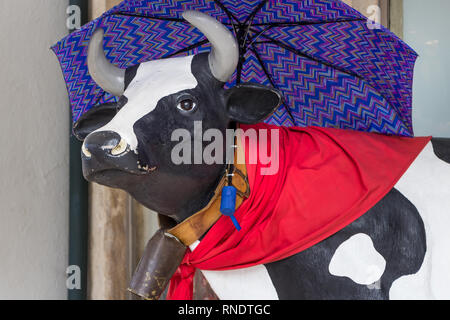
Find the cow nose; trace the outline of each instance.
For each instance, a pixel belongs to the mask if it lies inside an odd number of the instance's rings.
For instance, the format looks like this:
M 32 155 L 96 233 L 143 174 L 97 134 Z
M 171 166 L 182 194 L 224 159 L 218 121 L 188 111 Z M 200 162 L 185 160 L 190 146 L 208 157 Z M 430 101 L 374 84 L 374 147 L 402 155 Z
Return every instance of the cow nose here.
M 83 154 L 88 158 L 92 157 L 93 154 L 97 156 L 111 156 L 115 157 L 123 155 L 129 151 L 129 147 L 125 140 L 117 133 L 112 131 L 102 131 L 91 133 L 85 140 L 82 149 Z

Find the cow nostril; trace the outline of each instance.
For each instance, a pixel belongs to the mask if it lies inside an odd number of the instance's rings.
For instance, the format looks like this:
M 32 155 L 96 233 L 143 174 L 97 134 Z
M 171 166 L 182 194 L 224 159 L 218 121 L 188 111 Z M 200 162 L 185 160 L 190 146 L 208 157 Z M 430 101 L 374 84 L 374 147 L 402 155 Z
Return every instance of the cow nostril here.
M 82 148 L 82 152 L 87 158 L 91 158 L 92 156 L 92 155 L 86 147 L 84 143 L 83 144 L 81 150 Z
M 128 145 L 124 139 L 121 139 L 118 145 L 112 149 L 111 149 L 110 153 L 114 156 L 117 156 L 124 153 L 128 149 Z
M 98 132 L 94 132 L 87 136 L 84 142 L 82 149 L 83 155 L 88 158 L 94 157 L 98 160 L 99 159 L 103 159 L 106 157 L 116 157 L 121 156 L 130 151 L 130 147 L 126 141 L 118 133 L 111 131 L 100 131 Z

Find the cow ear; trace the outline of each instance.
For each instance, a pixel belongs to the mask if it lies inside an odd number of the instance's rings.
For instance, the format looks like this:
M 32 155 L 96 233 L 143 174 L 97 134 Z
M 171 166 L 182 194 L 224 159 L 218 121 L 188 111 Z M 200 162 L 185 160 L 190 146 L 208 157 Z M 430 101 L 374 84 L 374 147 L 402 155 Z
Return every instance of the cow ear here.
M 82 141 L 92 132 L 102 127 L 111 121 L 117 113 L 117 103 L 107 103 L 95 107 L 84 113 L 79 119 L 73 126 L 73 133 L 78 140 Z
M 282 103 L 282 95 L 278 90 L 254 83 L 247 83 L 238 85 L 227 91 L 227 108 L 228 114 L 231 119 L 240 123 L 249 124 L 255 124 L 261 122 L 270 116 Z

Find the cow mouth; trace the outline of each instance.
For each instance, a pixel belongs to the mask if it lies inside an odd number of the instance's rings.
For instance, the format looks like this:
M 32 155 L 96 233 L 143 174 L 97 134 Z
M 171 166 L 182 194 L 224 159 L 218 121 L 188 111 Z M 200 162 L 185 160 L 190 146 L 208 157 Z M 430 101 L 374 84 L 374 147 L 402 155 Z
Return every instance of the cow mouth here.
M 94 153 L 87 155 L 82 151 L 82 168 L 84 176 L 86 180 L 100 183 L 101 184 L 114 184 L 119 183 L 122 179 L 125 183 L 129 177 L 143 177 L 151 174 L 157 169 L 156 164 L 146 160 L 138 158 L 137 153 L 131 152 L 127 152 L 119 156 L 112 156 L 111 154 L 104 152 Z
M 132 170 L 113 168 L 104 169 L 88 171 L 85 175 L 85 178 L 89 181 L 101 182 L 109 180 L 116 181 L 117 178 L 122 178 L 125 176 L 130 176 L 142 177 L 150 174 L 156 171 L 157 167 L 143 167 L 136 169 Z

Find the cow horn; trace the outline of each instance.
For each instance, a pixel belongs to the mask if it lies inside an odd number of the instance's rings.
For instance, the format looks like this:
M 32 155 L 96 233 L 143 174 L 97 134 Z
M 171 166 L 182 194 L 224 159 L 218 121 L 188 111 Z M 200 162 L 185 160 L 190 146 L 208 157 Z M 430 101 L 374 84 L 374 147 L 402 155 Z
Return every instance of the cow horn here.
M 115 96 L 122 96 L 124 92 L 125 82 L 125 70 L 117 67 L 110 63 L 106 57 L 103 47 L 104 33 L 103 29 L 99 28 L 94 33 L 89 43 L 88 52 L 88 66 L 89 72 L 94 81 L 105 91 Z
M 209 58 L 209 64 L 212 73 L 216 79 L 223 82 L 227 82 L 237 68 L 239 57 L 239 50 L 237 42 L 232 33 L 223 25 L 218 21 L 211 17 L 201 12 L 188 10 L 183 13 L 184 18 L 203 33 L 212 45 L 212 49 Z

